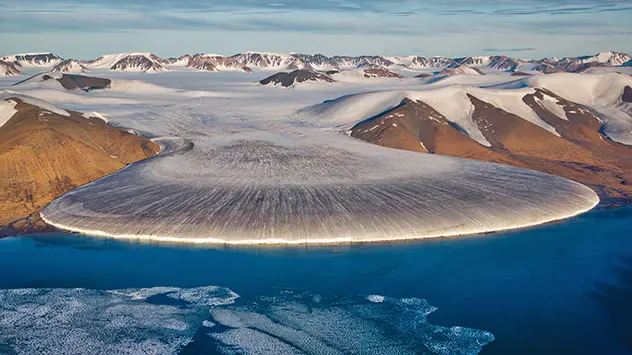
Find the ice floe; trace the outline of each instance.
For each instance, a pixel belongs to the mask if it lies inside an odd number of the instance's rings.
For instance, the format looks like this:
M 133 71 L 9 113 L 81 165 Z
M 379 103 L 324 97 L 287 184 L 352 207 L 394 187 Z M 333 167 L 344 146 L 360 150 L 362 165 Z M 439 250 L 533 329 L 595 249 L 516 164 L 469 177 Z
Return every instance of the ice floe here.
M 324 354 L 362 353 L 367 354 L 475 354 L 495 338 L 489 332 L 455 326 L 438 326 L 428 323 L 427 316 L 437 309 L 422 299 L 396 299 L 380 296 L 373 301 L 362 297 L 330 296 L 294 291 L 281 291 L 271 296 L 264 296 L 235 304 L 237 294 L 226 288 L 215 286 L 193 288 L 163 287 L 115 290 L 67 289 L 18 289 L 0 290 L 0 353 L 21 354 L 173 354 L 186 351 L 187 346 L 201 339 L 210 352 L 216 351 L 221 354 L 293 354 L 297 353 Z
M 333 297 L 286 291 L 275 297 L 262 298 L 250 304 L 216 308 L 211 311 L 213 320 L 224 327 L 214 329 L 207 335 L 217 341 L 219 350 L 226 353 L 261 354 L 265 353 L 284 354 L 347 354 L 351 353 L 370 354 L 443 354 L 448 355 L 477 354 L 483 346 L 494 340 L 493 334 L 484 331 L 459 327 L 443 327 L 429 324 L 426 317 L 437 309 L 422 299 L 394 299 L 385 297 L 379 302 L 373 302 L 361 297 Z

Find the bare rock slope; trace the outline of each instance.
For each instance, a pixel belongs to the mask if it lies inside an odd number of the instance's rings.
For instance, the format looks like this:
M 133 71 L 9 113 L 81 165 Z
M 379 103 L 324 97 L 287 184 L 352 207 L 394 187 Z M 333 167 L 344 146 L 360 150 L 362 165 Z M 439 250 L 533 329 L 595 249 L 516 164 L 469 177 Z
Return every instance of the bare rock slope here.
M 9 120 L 0 127 L 0 198 L 3 202 L 0 206 L 0 230 L 27 231 L 44 227 L 35 213 L 55 198 L 75 187 L 83 185 L 120 169 L 127 164 L 153 156 L 159 151 L 158 145 L 147 139 L 111 126 L 97 118 L 86 118 L 80 113 L 71 111 L 65 116 L 28 103 L 17 97 L 6 99 L 15 102 L 15 112 Z

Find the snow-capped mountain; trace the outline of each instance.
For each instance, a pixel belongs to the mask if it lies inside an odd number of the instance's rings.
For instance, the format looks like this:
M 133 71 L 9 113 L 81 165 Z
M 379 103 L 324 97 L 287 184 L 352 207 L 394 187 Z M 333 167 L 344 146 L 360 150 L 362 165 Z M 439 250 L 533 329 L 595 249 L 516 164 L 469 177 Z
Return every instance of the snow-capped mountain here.
M 486 67 L 491 70 L 506 71 L 513 71 L 520 65 L 521 61 L 505 56 L 478 56 L 474 57 L 455 58 L 454 60 L 456 63 L 465 65 L 477 68 Z
M 553 58 L 539 60 L 534 62 L 538 64 L 532 70 L 548 74 L 558 72 L 569 72 L 578 73 L 594 67 L 607 67 L 620 66 L 628 61 L 632 60 L 632 56 L 627 54 L 609 51 L 611 52 L 604 52 L 589 56 L 573 57 L 566 57 L 561 59 Z
M 0 76 L 11 76 L 20 75 L 20 70 L 12 63 L 1 60 L 0 61 Z
M 220 54 L 197 54 L 190 57 L 187 66 L 195 69 L 209 71 L 238 70 L 250 72 L 254 68 L 261 70 L 295 70 L 300 69 L 305 70 L 318 69 L 322 70 L 336 68 L 336 66 L 331 64 L 326 56 L 318 55 L 292 54 L 285 54 L 262 52 L 245 52 L 228 57 Z
M 183 67 L 187 66 L 192 55 L 188 54 L 178 57 L 173 57 L 165 59 L 164 58 L 164 62 L 168 65 L 176 67 Z
M 56 65 L 63 60 L 62 58 L 52 53 L 27 53 L 25 54 L 18 54 L 8 55 L 0 58 L 0 60 L 7 62 L 13 63 L 16 67 L 48 67 Z
M 308 54 L 291 54 L 291 56 L 296 59 L 292 63 L 292 65 L 298 68 L 303 67 L 310 67 L 317 70 L 334 70 L 339 69 L 337 65 L 328 57 L 324 55 L 320 54 L 316 54 L 312 55 Z
M 461 65 L 452 66 L 445 69 L 438 73 L 439 76 L 466 75 L 486 75 L 482 71 L 478 69 L 464 64 L 459 64 Z
M 556 73 L 560 72 L 564 70 L 557 66 L 557 65 L 545 62 L 538 64 L 532 68 L 532 71 L 539 72 L 545 74 L 549 74 Z
M 119 71 L 148 72 L 158 72 L 167 70 L 165 66 L 168 63 L 152 53 L 118 53 L 101 56 L 95 60 L 82 63 L 85 66 L 90 69 L 107 69 Z
M 563 64 L 570 63 L 576 63 L 580 64 L 593 63 L 597 63 L 606 64 L 612 66 L 619 66 L 631 60 L 632 60 L 632 56 L 625 53 L 622 53 L 610 51 L 608 52 L 603 52 L 590 56 L 574 57 L 570 57 L 564 58 L 559 62 Z
M 84 73 L 88 72 L 88 68 L 79 62 L 71 59 L 66 59 L 68 60 L 64 60 L 52 68 L 51 72 L 74 73 L 72 74 Z
M 245 53 L 241 53 L 230 57 L 232 60 L 237 62 L 244 66 L 261 69 L 288 69 L 295 60 L 295 58 L 289 55 L 275 53 L 261 52 L 247 52 Z
M 443 57 L 401 56 L 378 56 L 374 55 L 354 56 L 328 56 L 321 54 L 255 52 L 250 51 L 233 55 L 211 54 L 207 53 L 189 54 L 163 59 L 151 53 L 121 53 L 104 55 L 94 60 L 66 60 L 52 53 L 38 53 L 7 55 L 0 59 L 12 65 L 16 69 L 4 69 L 4 72 L 13 75 L 22 68 L 47 69 L 72 73 L 80 73 L 90 69 L 112 70 L 138 72 L 159 72 L 179 68 L 189 68 L 204 71 L 241 71 L 250 72 L 254 70 L 286 71 L 303 70 L 313 70 L 325 72 L 331 70 L 343 71 L 348 70 L 375 69 L 414 71 L 436 74 L 448 69 L 457 69 L 461 64 L 484 73 L 493 72 L 518 72 L 527 74 L 537 72 L 545 74 L 560 72 L 581 72 L 596 67 L 632 66 L 632 55 L 616 52 L 604 52 L 589 56 L 522 60 L 504 56 L 473 56 L 454 58 Z
M 446 68 L 455 63 L 453 59 L 448 58 L 444 57 L 424 57 L 416 56 L 408 63 L 401 63 L 411 69 L 431 69 L 440 70 Z
M 195 54 L 188 59 L 187 67 L 205 71 L 217 71 L 232 70 L 249 72 L 253 72 L 249 67 L 233 57 L 228 57 L 218 54 Z
M 522 61 L 518 60 L 505 56 L 492 56 L 488 65 L 490 69 L 509 71 L 514 71 L 520 65 Z
M 487 66 L 489 65 L 491 61 L 491 57 L 487 56 L 475 56 L 471 57 L 455 58 L 454 61 L 460 65 L 465 65 L 473 67 L 478 67 Z
M 376 66 L 385 67 L 390 67 L 396 64 L 390 60 L 384 57 L 378 56 L 359 56 L 355 57 L 349 56 L 334 56 L 329 59 L 335 68 L 341 69 L 364 68 L 372 68 Z

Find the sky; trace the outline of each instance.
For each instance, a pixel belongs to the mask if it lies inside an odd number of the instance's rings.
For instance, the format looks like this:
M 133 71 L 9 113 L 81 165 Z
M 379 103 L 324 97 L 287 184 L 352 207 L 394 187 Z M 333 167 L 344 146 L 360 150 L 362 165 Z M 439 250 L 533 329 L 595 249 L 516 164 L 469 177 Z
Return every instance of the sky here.
M 187 53 L 219 53 L 228 55 L 248 51 L 319 53 L 330 55 L 356 55 L 367 54 L 384 55 L 457 56 L 502 54 L 520 58 L 558 57 L 584 55 L 611 50 L 632 53 L 632 0 L 408 0 L 140 0 L 3 0 L 0 4 L 0 54 L 50 51 L 67 58 L 90 59 L 106 53 L 125 52 L 152 52 L 162 57 L 177 56 Z

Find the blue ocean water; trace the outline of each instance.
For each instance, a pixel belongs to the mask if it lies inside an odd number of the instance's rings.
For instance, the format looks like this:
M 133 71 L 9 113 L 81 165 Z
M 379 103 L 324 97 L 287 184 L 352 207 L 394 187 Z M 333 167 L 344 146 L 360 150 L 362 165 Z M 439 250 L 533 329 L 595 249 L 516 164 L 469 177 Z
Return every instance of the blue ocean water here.
M 68 234 L 0 239 L 0 289 L 31 288 L 79 288 L 105 290 L 166 286 L 182 288 L 216 285 L 235 291 L 244 303 L 287 290 L 300 294 L 321 295 L 326 298 L 380 295 L 393 299 L 422 299 L 438 309 L 427 317 L 429 323 L 441 326 L 459 326 L 491 332 L 495 340 L 483 348 L 482 354 L 632 354 L 632 207 L 608 210 L 597 210 L 566 221 L 513 232 L 451 239 L 429 240 L 406 243 L 319 247 L 206 247 L 125 242 Z

